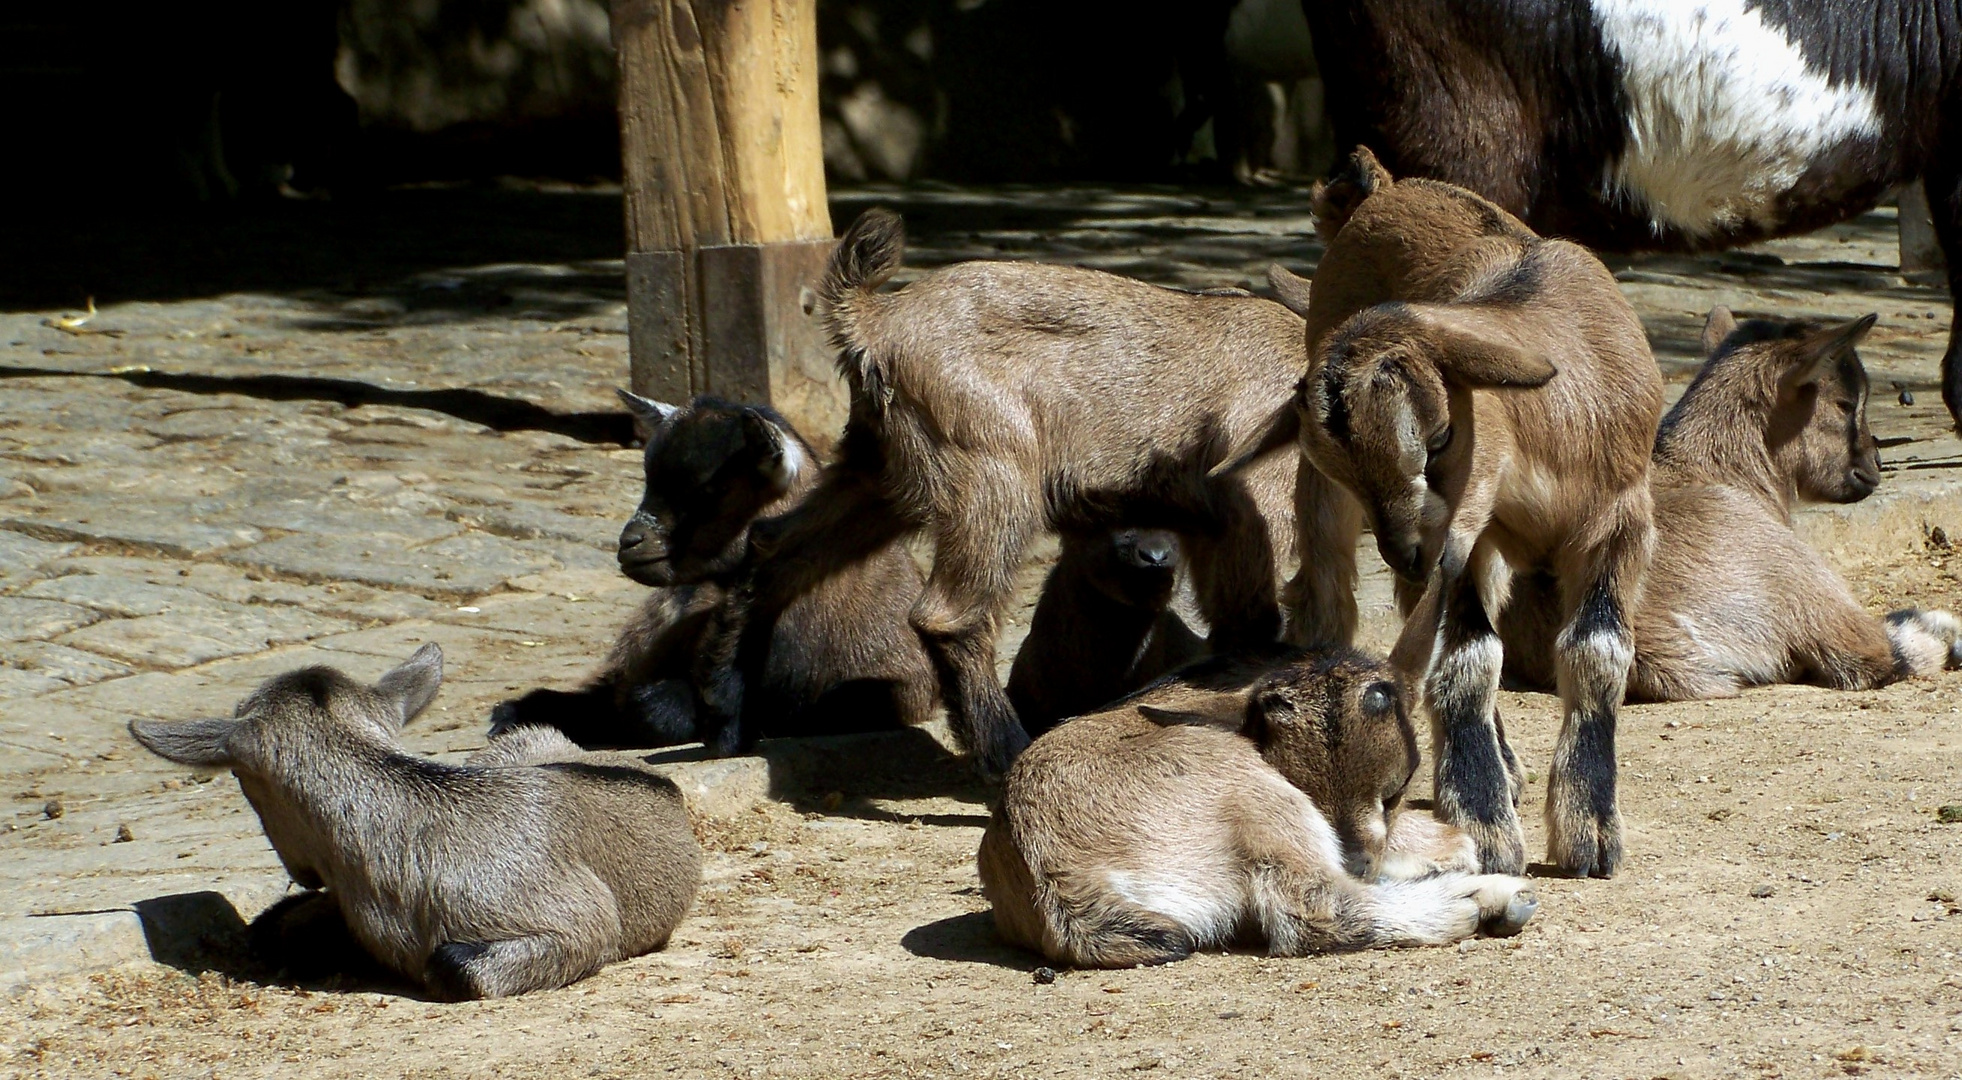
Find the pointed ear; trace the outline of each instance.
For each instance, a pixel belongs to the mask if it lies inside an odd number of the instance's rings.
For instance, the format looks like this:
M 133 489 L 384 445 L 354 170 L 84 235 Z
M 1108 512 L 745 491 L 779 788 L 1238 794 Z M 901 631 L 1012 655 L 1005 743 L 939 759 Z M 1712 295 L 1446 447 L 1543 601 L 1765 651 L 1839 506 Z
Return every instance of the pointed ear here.
M 1706 358 L 1714 354 L 1719 346 L 1734 332 L 1737 326 L 1737 320 L 1730 310 L 1721 304 L 1712 308 L 1706 319 L 1706 323 L 1701 336 L 1701 346 L 1703 354 Z
M 1358 146 L 1339 170 L 1327 182 L 1317 184 L 1311 191 L 1310 199 L 1317 232 L 1325 242 L 1332 239 L 1346 223 L 1360 204 L 1379 189 L 1386 188 L 1394 182 L 1390 173 L 1367 147 Z
M 382 676 L 376 685 L 376 690 L 396 703 L 400 716 L 400 723 L 405 724 L 425 709 L 436 696 L 443 678 L 443 659 L 440 647 L 432 642 L 424 645 L 405 662 Z
M 1558 371 L 1547 359 L 1522 347 L 1505 326 L 1503 317 L 1468 306 L 1434 305 L 1411 305 L 1411 309 L 1432 339 L 1436 352 L 1436 365 L 1445 379 L 1466 387 L 1503 387 L 1532 388 L 1546 384 Z
M 1270 688 L 1256 690 L 1248 701 L 1240 733 L 1264 748 L 1269 741 L 1274 724 L 1290 722 L 1297 714 L 1295 703 L 1284 694 Z
M 1300 410 L 1292 397 L 1270 416 L 1266 422 L 1249 438 L 1232 447 L 1224 460 L 1209 471 L 1209 476 L 1221 476 L 1236 473 L 1275 452 L 1296 445 L 1300 430 Z
M 803 455 L 793 439 L 776 423 L 757 409 L 746 407 L 741 415 L 745 442 L 758 456 L 758 470 L 779 490 L 788 490 L 801 468 Z
M 132 720 L 128 728 L 138 742 L 157 755 L 181 764 L 212 767 L 230 767 L 235 760 L 226 743 L 239 722 L 227 719 L 199 719 L 173 722 L 146 720 Z
M 680 406 L 670 405 L 637 395 L 623 388 L 616 388 L 617 395 L 633 416 L 637 432 L 644 441 L 662 429 L 682 410 Z
M 1308 315 L 1312 283 L 1310 279 L 1293 273 L 1277 263 L 1269 266 L 1267 273 L 1269 284 L 1282 304 L 1304 318 Z
M 1781 393 L 1791 392 L 1802 386 L 1814 383 L 1836 368 L 1838 361 L 1857 345 L 1878 322 L 1876 313 L 1807 334 L 1793 352 L 1791 365 L 1780 375 L 1779 386 Z

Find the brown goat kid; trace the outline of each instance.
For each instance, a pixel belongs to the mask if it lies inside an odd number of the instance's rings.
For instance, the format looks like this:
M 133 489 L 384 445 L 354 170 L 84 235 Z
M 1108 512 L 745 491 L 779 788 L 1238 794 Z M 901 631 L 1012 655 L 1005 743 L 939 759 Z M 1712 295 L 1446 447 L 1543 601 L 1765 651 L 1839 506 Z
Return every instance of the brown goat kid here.
M 1499 727 L 1495 704 L 1503 650 L 1489 617 L 1504 608 L 1512 571 L 1545 570 L 1557 584 L 1559 624 L 1554 658 L 1566 715 L 1550 770 L 1547 806 L 1550 860 L 1574 875 L 1611 876 L 1622 858 L 1613 733 L 1634 649 L 1629 617 L 1654 546 L 1648 460 L 1661 410 L 1662 384 L 1640 323 L 1600 260 L 1574 244 L 1541 239 L 1504 211 L 1471 192 L 1438 182 L 1394 179 L 1363 149 L 1317 198 L 1318 227 L 1330 238 L 1306 314 L 1312 362 L 1293 405 L 1277 416 L 1262 450 L 1296 440 L 1306 463 L 1359 501 L 1410 611 L 1392 658 L 1409 688 L 1421 688 L 1433 721 L 1439 815 L 1473 834 L 1486 871 L 1519 872 L 1526 861 L 1516 810 L 1518 768 Z M 1350 559 L 1361 516 L 1339 494 L 1326 490 L 1302 511 L 1302 546 L 1329 561 Z M 1314 622 L 1340 630 L 1346 613 L 1334 612 Z
M 793 511 L 818 488 L 820 468 L 811 446 L 775 411 L 702 397 L 686 407 L 667 405 L 621 391 L 645 438 L 643 498 L 620 538 L 619 559 L 623 573 L 655 590 L 622 631 L 606 662 L 581 691 L 538 690 L 498 706 L 492 717 L 494 733 L 532 724 L 555 727 L 585 746 L 663 746 L 700 740 L 717 755 L 745 751 L 761 735 L 831 734 L 917 724 L 930 718 L 938 695 L 932 663 L 905 618 L 924 584 L 916 566 L 904 548 L 891 542 L 831 566 L 794 600 L 746 620 L 753 646 L 741 653 L 746 693 L 741 710 L 728 715 L 701 707 L 696 678 L 723 655 L 704 659 L 705 640 L 747 597 L 731 587 L 746 556 L 752 524 Z
M 1158 702 L 1191 708 L 1193 693 L 1174 679 L 1107 711 L 1071 720 L 1038 739 L 1012 767 L 978 855 L 980 877 L 1003 939 L 1072 966 L 1119 967 L 1160 963 L 1252 938 L 1274 955 L 1457 941 L 1478 932 L 1516 933 L 1538 906 L 1531 886 L 1518 878 L 1460 872 L 1476 857 L 1465 837 L 1422 814 L 1395 814 L 1418 760 L 1415 737 L 1388 667 L 1346 650 L 1296 656 L 1253 684 L 1233 730 L 1211 725 L 1209 712 L 1161 711 Z
M 1793 531 L 1791 513 L 1796 501 L 1856 502 L 1870 494 L 1880 481 L 1878 453 L 1866 419 L 1869 380 L 1855 348 L 1877 316 L 1829 326 L 1782 320 L 1736 321 L 1726 308 L 1713 309 L 1704 333 L 1705 366 L 1660 426 L 1652 474 L 1657 548 L 1634 616 L 1635 657 L 1626 692 L 1630 701 L 1673 701 L 1733 696 L 1746 686 L 1805 680 L 1838 689 L 1865 689 L 1940 671 L 1958 661 L 1958 623 L 1948 612 L 1907 609 L 1877 620 L 1858 603 L 1838 574 Z M 1521 579 L 1500 621 L 1507 677 L 1533 687 L 1554 685 L 1550 647 L 1557 629 L 1553 594 L 1544 579 Z
M 1164 530 L 1126 528 L 1107 532 L 1065 535 L 1057 563 L 1047 577 L 1031 619 L 1029 632 L 1015 655 L 1006 690 L 1023 726 L 1034 737 L 1061 720 L 1095 710 L 1204 654 L 1204 644 L 1170 608 L 1182 555 L 1178 535 Z
M 1184 539 L 1196 596 L 1216 648 L 1273 641 L 1282 627 L 1275 582 L 1292 549 L 1293 462 L 1241 477 L 1209 476 L 1233 445 L 1250 437 L 1287 393 L 1304 361 L 1300 319 L 1282 305 L 1251 296 L 1184 293 L 1094 271 L 1038 264 L 970 262 L 937 270 L 893 293 L 875 291 L 900 267 L 904 234 L 898 215 L 875 208 L 850 226 L 816 292 L 816 309 L 837 348 L 853 402 L 838 464 L 799 510 L 755 534 L 753 594 L 759 604 L 797 595 L 833 560 L 926 528 L 934 539 L 934 568 L 910 619 L 936 660 L 955 732 L 987 773 L 999 775 L 1028 740 L 995 673 L 995 640 L 1018 571 L 1037 532 L 1136 525 L 1177 530 Z

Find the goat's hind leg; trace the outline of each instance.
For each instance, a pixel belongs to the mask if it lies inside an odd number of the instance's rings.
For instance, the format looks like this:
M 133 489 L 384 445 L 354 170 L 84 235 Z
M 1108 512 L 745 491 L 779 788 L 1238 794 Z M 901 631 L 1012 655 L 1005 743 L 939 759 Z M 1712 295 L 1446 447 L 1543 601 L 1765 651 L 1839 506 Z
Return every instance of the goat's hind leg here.
M 431 995 L 441 1000 L 455 1001 L 512 996 L 535 990 L 557 988 L 591 975 L 601 964 L 590 950 L 574 948 L 566 938 L 551 933 L 493 941 L 453 941 L 440 944 L 425 962 L 424 982 Z
M 1583 560 L 1583 568 L 1561 582 L 1568 617 L 1556 641 L 1556 669 L 1565 716 L 1549 772 L 1546 815 L 1550 861 L 1574 876 L 1611 877 L 1623 855 L 1617 793 L 1616 724 L 1636 653 L 1629 616 L 1654 544 L 1646 515 L 1628 523 L 1629 516 Z

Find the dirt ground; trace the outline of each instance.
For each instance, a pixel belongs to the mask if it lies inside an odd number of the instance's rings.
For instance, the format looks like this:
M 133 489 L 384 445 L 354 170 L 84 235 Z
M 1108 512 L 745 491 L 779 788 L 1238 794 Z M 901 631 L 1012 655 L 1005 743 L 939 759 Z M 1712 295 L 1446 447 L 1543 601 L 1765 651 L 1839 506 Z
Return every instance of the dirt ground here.
M 1038 958 L 998 944 L 973 871 L 989 791 L 933 749 L 837 772 L 697 826 L 710 855 L 703 893 L 666 951 L 605 968 L 588 981 L 510 1001 L 439 1005 L 407 987 L 351 978 L 324 984 L 287 985 L 222 948 L 194 964 L 128 963 L 107 972 L 42 980 L 0 1000 L 0 1075 L 55 1077 L 1043 1077 L 1128 1075 L 1211 1076 L 1962 1077 L 1962 825 L 1939 822 L 1938 807 L 1962 803 L 1962 672 L 1870 692 L 1835 693 L 1800 686 L 1757 690 L 1723 702 L 1628 707 L 1621 715 L 1621 795 L 1630 857 L 1612 881 L 1573 881 L 1541 873 L 1539 917 L 1518 937 L 1455 947 L 1274 960 L 1250 954 L 1205 955 L 1154 970 L 1064 973 L 1038 982 Z M 1835 548 L 1857 594 L 1876 612 L 1911 603 L 1962 610 L 1962 558 L 1945 544 L 1898 532 Z M 1912 421 L 1877 375 L 1876 424 L 1887 409 L 1891 461 L 1931 466 L 1954 456 L 1932 429 L 1928 339 L 1946 326 L 1945 296 L 1903 290 L 1888 301 L 1944 312 L 1870 365 L 1924 389 Z M 1696 297 L 1674 304 L 1642 290 L 1694 289 L 1699 282 L 1744 296 L 1740 283 L 1771 263 L 1650 263 L 1624 278 L 1661 347 L 1694 334 Z M 1558 701 L 1543 695 L 1502 693 L 1501 708 L 1532 781 L 1522 806 L 1530 853 L 1545 850 L 1539 821 Z M 242 798 L 229 778 L 190 785 L 209 821 L 250 831 Z M 1857 257 L 1820 272 L 1854 275 L 1845 293 L 1809 311 L 1873 305 L 1894 283 L 1861 291 Z M 567 677 L 579 669 L 576 653 L 504 672 L 512 682 Z M 459 753 L 474 742 L 465 719 L 444 722 L 429 748 Z M 468 718 L 501 687 L 466 688 L 456 707 Z M 630 592 L 589 618 L 580 633 L 603 636 L 606 618 L 632 600 Z M 605 476 L 631 484 L 631 462 L 614 449 Z M 1003 249 L 1017 242 L 1012 229 L 968 240 Z M 1248 214 L 1247 235 L 1262 236 L 1261 213 Z

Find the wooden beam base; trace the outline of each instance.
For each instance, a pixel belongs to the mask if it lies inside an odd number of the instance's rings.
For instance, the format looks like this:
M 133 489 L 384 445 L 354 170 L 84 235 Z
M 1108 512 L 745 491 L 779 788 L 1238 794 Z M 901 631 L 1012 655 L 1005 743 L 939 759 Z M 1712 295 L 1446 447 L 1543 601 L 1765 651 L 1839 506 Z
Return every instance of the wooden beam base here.
M 691 252 L 671 251 L 633 252 L 626 256 L 631 381 L 634 392 L 678 405 L 702 394 L 775 407 L 821 450 L 829 450 L 838 440 L 848 408 L 845 385 L 835 372 L 831 350 L 815 320 L 804 313 L 800 293 L 821 275 L 836 241 L 818 240 L 700 247 Z

